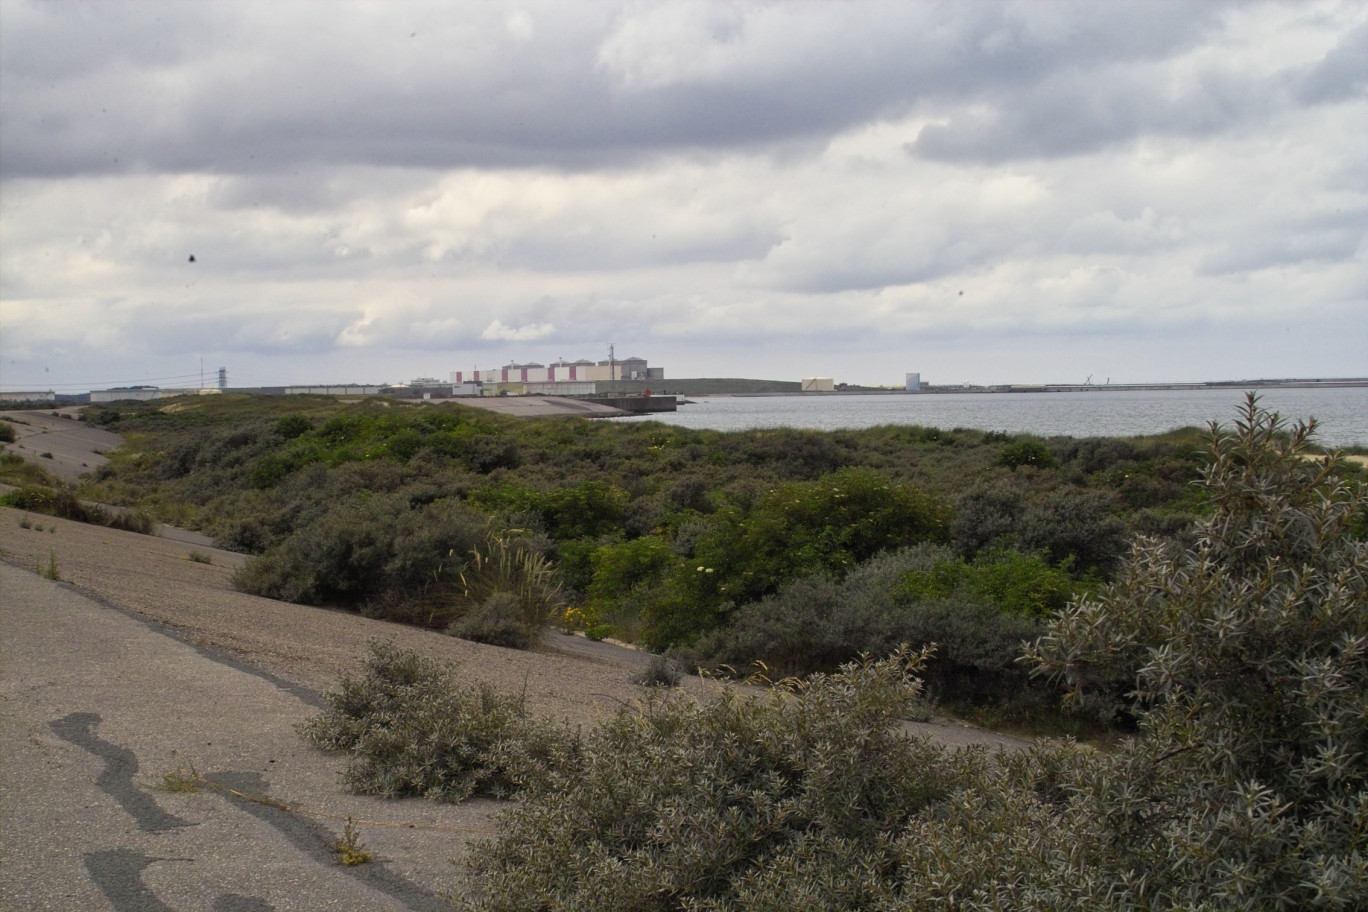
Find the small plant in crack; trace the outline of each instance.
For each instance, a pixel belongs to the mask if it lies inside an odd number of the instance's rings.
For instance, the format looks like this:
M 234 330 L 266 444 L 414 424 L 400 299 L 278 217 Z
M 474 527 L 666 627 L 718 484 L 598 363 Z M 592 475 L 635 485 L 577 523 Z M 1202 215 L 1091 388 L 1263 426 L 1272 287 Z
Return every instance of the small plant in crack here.
M 175 793 L 194 793 L 200 791 L 202 784 L 202 779 L 192 763 L 188 768 L 181 766 L 162 774 L 162 782 L 159 787 L 164 791 Z
M 337 859 L 338 863 L 348 866 L 362 865 L 368 863 L 372 860 L 372 855 L 368 852 L 360 841 L 359 832 L 352 817 L 348 815 L 342 836 L 328 846 Z

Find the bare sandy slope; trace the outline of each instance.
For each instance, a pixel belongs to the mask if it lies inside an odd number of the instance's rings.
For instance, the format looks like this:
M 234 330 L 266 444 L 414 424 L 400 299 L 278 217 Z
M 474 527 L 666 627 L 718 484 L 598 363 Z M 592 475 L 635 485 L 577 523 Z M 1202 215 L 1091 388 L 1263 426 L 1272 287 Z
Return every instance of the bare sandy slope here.
M 550 642 L 544 651 L 528 652 L 492 647 L 345 612 L 283 603 L 245 594 L 231 586 L 232 571 L 243 563 L 244 556 L 159 537 L 145 536 L 5 509 L 0 512 L 0 548 L 6 561 L 26 569 L 45 569 L 54 561 L 60 579 L 114 607 L 166 626 L 179 638 L 195 645 L 224 649 L 245 664 L 312 690 L 334 689 L 342 674 L 355 671 L 363 662 L 372 641 L 384 641 L 462 666 L 464 676 L 516 693 L 526 693 L 529 708 L 541 715 L 588 723 L 605 717 L 640 692 L 631 679 L 639 656 L 628 650 L 601 650 L 599 655 L 558 651 Z M 189 560 L 193 552 L 210 557 L 209 564 Z M 701 681 L 687 685 L 699 690 Z
M 46 411 L 33 410 L 0 412 L 0 419 L 9 422 L 15 430 L 16 441 L 11 444 L 0 444 L 0 451 L 15 452 L 68 482 L 74 481 L 81 475 L 94 470 L 108 461 L 103 453 L 120 445 L 123 438 L 106 430 L 93 428 L 75 419 L 81 407 L 65 407 Z

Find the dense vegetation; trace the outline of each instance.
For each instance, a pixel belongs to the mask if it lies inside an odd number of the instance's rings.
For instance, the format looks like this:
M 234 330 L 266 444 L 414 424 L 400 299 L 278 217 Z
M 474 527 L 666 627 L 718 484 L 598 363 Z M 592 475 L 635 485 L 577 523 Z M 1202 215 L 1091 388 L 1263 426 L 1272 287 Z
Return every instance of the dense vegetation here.
M 124 434 L 128 442 L 84 490 L 89 499 L 140 506 L 164 521 L 203 529 L 225 546 L 255 555 L 236 580 L 247 591 L 299 602 L 340 606 L 500 644 L 529 645 L 547 620 L 597 636 L 617 636 L 698 665 L 747 673 L 757 659 L 778 675 L 832 670 L 863 652 L 883 653 L 897 643 L 940 644 L 924 676 L 935 699 L 992 708 L 1006 701 L 1017 715 L 1054 698 L 1014 660 L 1020 643 L 1042 632 L 1043 619 L 1074 597 L 1112 579 L 1137 532 L 1189 545 L 1194 517 L 1209 508 L 1196 486 L 1200 431 L 1127 439 L 1044 439 L 991 432 L 895 426 L 831 433 L 785 430 L 727 433 L 687 430 L 651 422 L 521 421 L 459 405 L 230 396 L 91 407 L 84 419 Z
M 1305 425 L 1287 432 L 1251 402 L 1231 434 L 1212 429 L 1201 484 L 1214 506 L 1190 546 L 1142 538 L 1122 561 L 1118 578 L 1053 614 L 1025 657 L 1036 674 L 1066 680 L 1076 700 L 1124 701 L 1139 720 L 1138 733 L 1107 752 L 1060 744 L 993 756 L 979 750 L 950 751 L 905 735 L 900 721 L 915 709 L 925 655 L 902 649 L 882 661 L 863 660 L 758 698 L 728 690 L 707 701 L 655 694 L 588 736 L 539 729 L 524 737 L 515 714 L 495 714 L 504 734 L 485 747 L 489 723 L 477 712 L 458 708 L 437 727 L 428 722 L 427 705 L 452 698 L 428 694 L 443 672 L 406 654 L 376 651 L 365 683 L 349 685 L 313 729 L 347 733 L 337 744 L 385 744 L 397 769 L 422 768 L 429 782 L 443 744 L 462 744 L 467 731 L 483 757 L 472 772 L 469 749 L 457 753 L 461 790 L 481 776 L 521 795 L 475 867 L 475 889 L 462 905 L 474 910 L 921 910 L 1224 910 L 1361 909 L 1368 905 L 1368 545 L 1353 533 L 1364 509 L 1364 491 L 1337 477 L 1335 462 L 1308 462 Z

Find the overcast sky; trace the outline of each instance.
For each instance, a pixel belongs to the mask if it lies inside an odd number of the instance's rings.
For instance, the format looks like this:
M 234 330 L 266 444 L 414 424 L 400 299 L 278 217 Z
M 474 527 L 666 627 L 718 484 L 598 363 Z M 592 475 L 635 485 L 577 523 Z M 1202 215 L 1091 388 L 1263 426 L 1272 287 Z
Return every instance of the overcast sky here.
M 177 384 L 228 367 L 230 385 L 402 381 L 519 361 L 640 356 L 672 377 L 729 376 L 900 385 L 911 370 L 933 383 L 1132 381 L 1368 376 L 1368 3 L 1348 2 L 1227 3 L 857 2 L 512 3 L 3 2 L 0 20 L 0 385 L 70 391 L 136 383 Z

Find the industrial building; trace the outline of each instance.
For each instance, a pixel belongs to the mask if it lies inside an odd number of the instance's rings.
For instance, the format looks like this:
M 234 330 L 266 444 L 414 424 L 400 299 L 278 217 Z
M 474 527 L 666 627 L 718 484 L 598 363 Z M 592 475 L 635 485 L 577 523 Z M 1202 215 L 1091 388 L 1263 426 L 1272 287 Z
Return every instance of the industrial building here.
M 90 391 L 90 402 L 93 404 L 123 401 L 147 401 L 180 396 L 213 395 L 219 394 L 223 391 L 218 388 L 187 388 L 165 389 L 148 386 L 137 386 L 132 387 Z
M 18 391 L 0 392 L 0 401 L 11 402 L 22 402 L 51 403 L 57 401 L 57 394 L 51 390 L 45 391 Z
M 533 395 L 587 396 L 610 391 L 611 384 L 618 380 L 647 381 L 664 379 L 663 368 L 650 368 L 644 358 L 630 357 L 595 362 L 587 359 L 572 361 L 560 359 L 548 365 L 535 362 L 521 363 L 513 362 L 493 370 L 453 371 L 451 377 L 453 395 Z
M 283 391 L 287 395 L 309 395 L 352 396 L 381 395 L 384 391 L 383 387 L 374 385 L 346 384 L 344 385 L 314 385 L 285 387 Z

